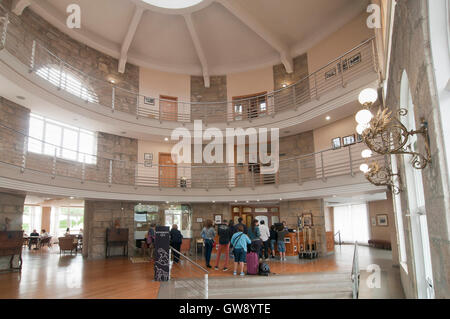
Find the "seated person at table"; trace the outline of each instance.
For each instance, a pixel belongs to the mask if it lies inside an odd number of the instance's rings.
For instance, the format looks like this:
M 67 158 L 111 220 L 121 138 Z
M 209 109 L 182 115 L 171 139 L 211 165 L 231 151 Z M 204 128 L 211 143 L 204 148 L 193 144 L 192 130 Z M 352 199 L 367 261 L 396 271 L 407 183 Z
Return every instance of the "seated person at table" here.
M 67 228 L 65 233 L 64 236 L 69 236 L 70 234 L 70 228 Z
M 35 228 L 32 233 L 31 232 L 28 244 L 29 249 L 31 249 L 32 244 L 36 244 L 36 245 L 38 244 L 39 234 L 36 230 Z
M 44 238 L 48 238 L 49 236 L 49 235 L 44 228 L 43 230 L 42 228 L 41 233 L 41 238 L 43 239 Z

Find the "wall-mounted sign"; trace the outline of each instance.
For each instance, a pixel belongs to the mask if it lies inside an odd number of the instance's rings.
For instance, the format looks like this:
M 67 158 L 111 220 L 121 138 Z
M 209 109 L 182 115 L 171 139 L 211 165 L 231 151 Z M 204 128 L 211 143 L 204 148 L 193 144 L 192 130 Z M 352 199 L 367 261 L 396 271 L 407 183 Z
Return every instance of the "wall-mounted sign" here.
M 203 222 L 203 218 L 197 218 L 196 221 L 198 223 L 202 223 Z
M 153 153 L 144 153 L 144 166 L 147 167 L 152 167 L 153 159 Z

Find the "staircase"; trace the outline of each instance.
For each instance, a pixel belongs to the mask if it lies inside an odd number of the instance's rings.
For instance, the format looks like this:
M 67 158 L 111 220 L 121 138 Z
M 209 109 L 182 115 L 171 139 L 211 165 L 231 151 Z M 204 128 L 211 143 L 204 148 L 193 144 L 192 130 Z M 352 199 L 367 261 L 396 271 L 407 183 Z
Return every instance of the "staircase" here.
M 212 299 L 352 299 L 352 283 L 350 273 L 306 273 L 295 275 L 271 275 L 268 277 L 261 276 L 229 277 L 210 277 L 209 282 L 209 298 Z M 202 298 L 202 296 L 193 289 L 188 289 L 195 285 L 189 279 L 172 281 L 165 287 L 161 286 L 160 293 L 160 298 Z

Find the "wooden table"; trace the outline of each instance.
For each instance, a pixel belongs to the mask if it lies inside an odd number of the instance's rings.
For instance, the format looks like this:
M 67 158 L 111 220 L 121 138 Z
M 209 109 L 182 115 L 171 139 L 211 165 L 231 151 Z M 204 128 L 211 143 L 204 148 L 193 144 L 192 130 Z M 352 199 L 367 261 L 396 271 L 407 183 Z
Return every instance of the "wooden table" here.
M 123 256 L 127 256 L 128 254 L 128 228 L 107 228 L 106 231 L 106 257 L 109 257 L 109 251 L 111 246 L 122 246 L 123 248 Z
M 23 235 L 23 231 L 0 231 L 0 256 L 10 256 L 10 270 L 17 270 L 21 271 L 22 267 L 22 255 Z M 13 260 L 15 255 L 19 255 L 19 266 L 14 268 L 13 264 Z

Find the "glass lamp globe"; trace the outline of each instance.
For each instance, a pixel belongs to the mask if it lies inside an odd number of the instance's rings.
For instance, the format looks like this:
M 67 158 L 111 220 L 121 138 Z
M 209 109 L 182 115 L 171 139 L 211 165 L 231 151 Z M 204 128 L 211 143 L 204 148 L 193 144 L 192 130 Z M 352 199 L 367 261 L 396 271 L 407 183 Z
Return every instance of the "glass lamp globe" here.
M 362 110 L 361 110 L 356 114 L 355 118 L 358 124 L 361 124 L 366 125 L 370 122 L 373 117 L 373 115 L 369 110 L 365 109 Z
M 356 128 L 357 133 L 360 135 L 362 135 L 365 129 L 369 127 L 369 125 L 365 124 L 358 124 Z
M 360 104 L 365 105 L 374 103 L 378 98 L 378 94 L 376 90 L 372 88 L 366 88 L 360 92 L 358 100 L 359 100 Z
M 367 173 L 369 170 L 369 166 L 366 164 L 362 164 L 360 165 L 360 169 L 363 173 Z
M 362 151 L 361 156 L 364 158 L 370 158 L 372 155 L 372 151 L 370 149 L 366 149 Z

